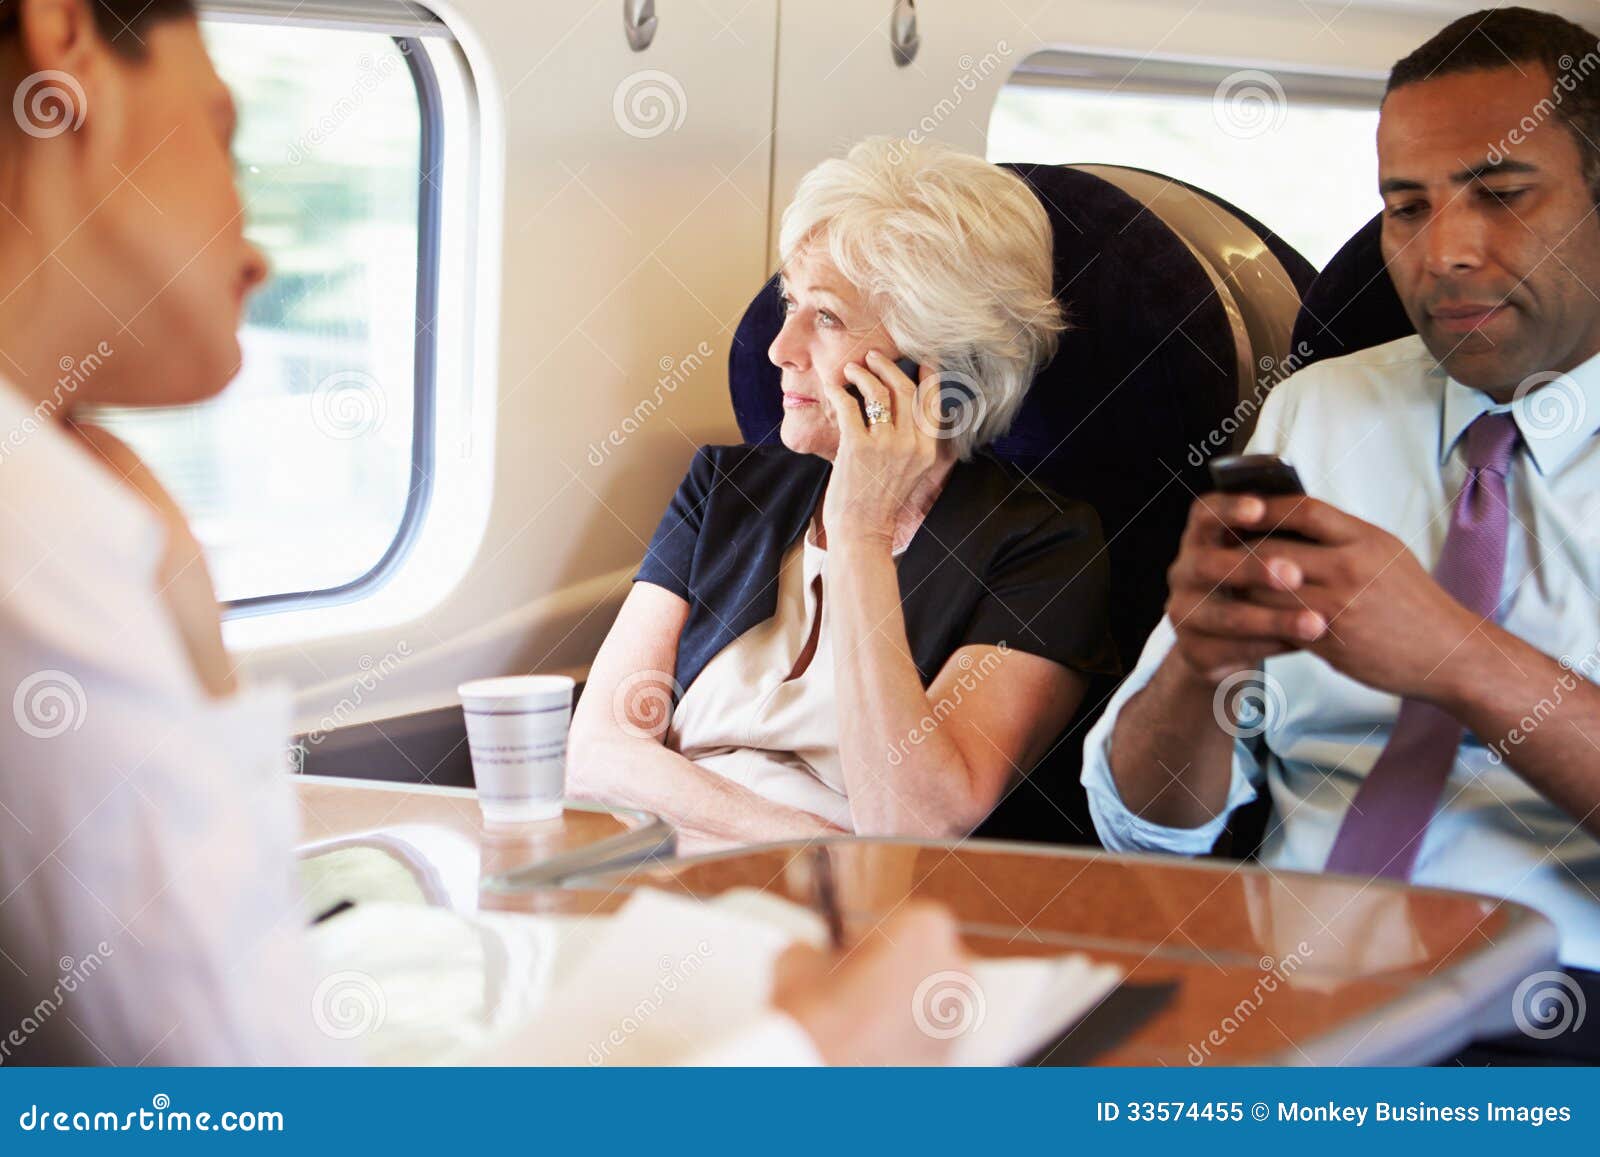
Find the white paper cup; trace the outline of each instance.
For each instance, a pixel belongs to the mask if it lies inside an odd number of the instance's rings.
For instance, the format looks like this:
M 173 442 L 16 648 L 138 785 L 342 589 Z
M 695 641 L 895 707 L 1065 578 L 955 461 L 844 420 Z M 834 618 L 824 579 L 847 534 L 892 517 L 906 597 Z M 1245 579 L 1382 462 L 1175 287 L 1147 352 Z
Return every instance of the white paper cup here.
M 464 712 L 477 795 L 485 819 L 492 822 L 520 822 L 548 819 L 562 814 L 566 749 L 575 680 L 568 676 L 532 675 L 481 679 L 462 683 L 458 688 Z

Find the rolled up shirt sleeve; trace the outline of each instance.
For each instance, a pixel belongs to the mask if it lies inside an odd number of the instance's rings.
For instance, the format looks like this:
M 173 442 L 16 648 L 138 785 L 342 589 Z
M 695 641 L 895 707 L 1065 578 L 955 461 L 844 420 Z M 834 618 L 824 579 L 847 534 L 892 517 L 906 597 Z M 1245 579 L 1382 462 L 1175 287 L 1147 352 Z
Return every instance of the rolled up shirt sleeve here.
M 1102 844 L 1112 852 L 1154 851 L 1190 855 L 1204 854 L 1212 849 L 1233 810 L 1255 799 L 1264 773 L 1260 751 L 1250 741 L 1236 740 L 1228 797 L 1223 809 L 1207 823 L 1192 829 L 1167 827 L 1137 816 L 1121 798 L 1111 767 L 1110 754 L 1112 737 L 1123 706 L 1148 683 L 1176 641 L 1171 622 L 1164 617 L 1149 638 L 1134 669 L 1117 690 L 1106 709 L 1086 738 L 1081 780 L 1087 792 L 1091 817 Z

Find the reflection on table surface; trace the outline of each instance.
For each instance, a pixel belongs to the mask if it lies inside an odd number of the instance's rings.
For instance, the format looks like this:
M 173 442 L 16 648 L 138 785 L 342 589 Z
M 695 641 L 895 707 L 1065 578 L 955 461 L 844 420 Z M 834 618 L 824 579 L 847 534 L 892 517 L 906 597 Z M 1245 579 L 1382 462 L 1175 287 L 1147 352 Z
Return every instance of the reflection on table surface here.
M 463 841 L 477 848 L 476 868 L 449 892 L 468 890 L 481 908 L 576 915 L 613 911 L 640 885 L 705 896 L 747 886 L 809 904 L 817 848 L 826 847 L 848 928 L 860 932 L 912 898 L 933 898 L 952 908 L 973 951 L 987 956 L 1080 952 L 1122 965 L 1131 983 L 1179 983 L 1173 1000 L 1104 1059 L 1125 1064 L 1419 1062 L 1449 1054 L 1473 1033 L 1510 1026 L 1510 991 L 1524 976 L 1555 963 L 1555 933 L 1548 921 L 1524 906 L 1483 897 L 1344 877 L 1281 872 L 1223 861 L 1112 855 L 1088 850 L 976 841 L 950 845 L 874 838 L 773 845 L 686 859 L 671 859 L 670 843 L 641 863 L 566 874 L 562 887 L 536 871 L 517 880 L 516 871 L 614 838 L 652 831 L 653 817 L 569 810 L 559 821 L 504 830 L 486 829 L 470 793 L 378 791 L 347 783 L 299 784 L 308 838 L 340 832 L 404 836 L 414 854 L 437 869 Z
M 847 924 L 859 931 L 916 896 L 937 899 L 953 908 L 974 950 L 987 956 L 1080 951 L 1124 966 L 1132 983 L 1180 982 L 1174 1001 L 1106 1059 L 1114 1064 L 1347 1063 L 1383 1058 L 1396 1035 L 1418 1032 L 1418 1003 L 1436 1002 L 1435 1013 L 1467 1033 L 1476 1005 L 1554 961 L 1554 930 L 1527 908 L 1483 897 L 1340 877 L 1278 872 L 1233 863 L 1112 855 L 1084 850 L 977 842 L 956 846 L 885 840 L 830 841 L 828 851 Z M 805 903 L 811 893 L 813 847 L 779 845 L 596 874 L 568 882 L 600 896 L 645 884 L 704 896 L 736 887 L 756 887 Z M 1452 1051 L 1449 1041 L 1432 1048 L 1436 1056 Z
M 571 804 L 555 819 L 519 824 L 486 824 L 471 790 L 318 777 L 299 779 L 295 784 L 301 811 L 301 857 L 327 861 L 358 848 L 384 852 L 404 866 L 427 902 L 466 911 L 478 908 L 527 907 L 506 902 L 502 891 L 484 888 L 485 881 L 509 878 L 528 888 L 550 883 L 564 875 L 613 863 L 630 863 L 652 854 L 671 854 L 671 829 L 647 812 Z

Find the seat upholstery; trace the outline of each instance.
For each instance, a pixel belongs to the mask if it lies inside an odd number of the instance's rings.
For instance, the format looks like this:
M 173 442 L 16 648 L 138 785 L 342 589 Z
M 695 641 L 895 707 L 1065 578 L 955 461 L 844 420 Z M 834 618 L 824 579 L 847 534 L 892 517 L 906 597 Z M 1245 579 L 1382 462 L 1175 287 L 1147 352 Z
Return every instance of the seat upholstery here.
M 1343 356 L 1415 333 L 1385 268 L 1380 247 L 1382 216 L 1380 212 L 1365 225 L 1336 253 L 1305 294 L 1293 337 L 1293 349 L 1304 352 L 1299 357 L 1300 368 L 1325 358 Z
M 1053 361 L 1038 373 L 1011 431 L 988 449 L 1060 494 L 1088 501 L 1099 513 L 1109 550 L 1113 585 L 1112 630 L 1124 667 L 1130 667 L 1165 606 L 1166 576 L 1193 497 L 1208 488 L 1204 461 L 1213 450 L 1207 438 L 1233 410 L 1238 394 L 1238 355 L 1227 312 L 1210 277 L 1182 240 L 1137 200 L 1097 176 L 1059 165 L 1010 165 L 1040 197 L 1054 230 L 1054 285 L 1071 324 Z M 1027 782 L 1012 793 L 978 834 L 1071 842 L 1093 842 L 1078 774 L 1083 733 L 1112 687 L 1095 685 L 1073 727 Z M 782 417 L 780 374 L 766 354 L 783 321 L 774 277 L 757 295 L 736 330 L 729 361 L 730 390 L 740 431 L 749 442 L 776 441 Z
M 1171 181 L 1205 198 L 1240 221 L 1256 235 L 1282 266 L 1302 297 L 1307 293 L 1318 275 L 1317 268 L 1272 229 L 1234 204 L 1212 192 L 1176 178 L 1168 178 L 1151 170 L 1135 169 Z

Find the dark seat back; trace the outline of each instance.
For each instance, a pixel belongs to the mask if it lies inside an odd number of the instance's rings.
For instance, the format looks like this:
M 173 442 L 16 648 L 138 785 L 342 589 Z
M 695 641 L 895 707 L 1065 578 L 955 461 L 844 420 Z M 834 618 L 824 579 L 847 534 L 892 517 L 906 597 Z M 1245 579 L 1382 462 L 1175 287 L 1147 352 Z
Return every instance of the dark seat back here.
M 1294 331 L 1294 349 L 1307 352 L 1299 359 L 1302 367 L 1325 358 L 1341 356 L 1404 337 L 1415 332 L 1386 271 L 1380 248 L 1382 217 L 1380 213 L 1363 226 L 1335 255 L 1305 293 Z

